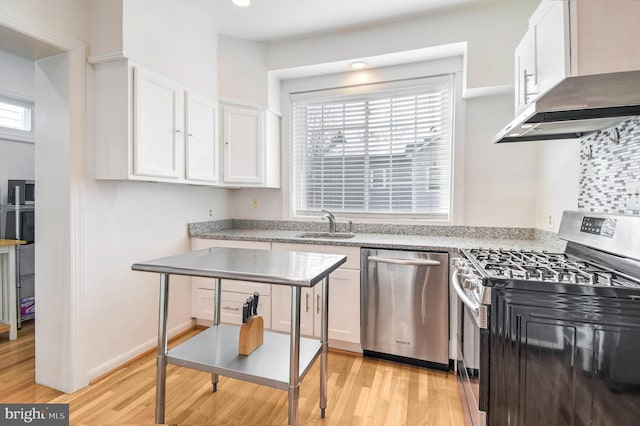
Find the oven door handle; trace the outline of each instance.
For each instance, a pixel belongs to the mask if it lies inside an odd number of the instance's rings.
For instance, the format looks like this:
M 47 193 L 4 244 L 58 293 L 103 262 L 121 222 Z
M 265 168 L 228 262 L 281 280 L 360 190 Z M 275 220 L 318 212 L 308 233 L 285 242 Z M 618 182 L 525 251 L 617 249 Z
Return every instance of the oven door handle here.
M 479 315 L 479 310 L 480 304 L 474 301 L 464 292 L 458 279 L 458 272 L 459 271 L 455 270 L 452 275 L 451 280 L 452 278 L 452 285 L 455 291 L 462 302 L 475 313 Z
M 388 258 L 376 256 L 369 256 L 367 261 L 374 262 L 385 263 L 402 265 L 419 266 L 437 266 L 442 265 L 440 261 L 433 260 L 419 259 L 402 259 Z

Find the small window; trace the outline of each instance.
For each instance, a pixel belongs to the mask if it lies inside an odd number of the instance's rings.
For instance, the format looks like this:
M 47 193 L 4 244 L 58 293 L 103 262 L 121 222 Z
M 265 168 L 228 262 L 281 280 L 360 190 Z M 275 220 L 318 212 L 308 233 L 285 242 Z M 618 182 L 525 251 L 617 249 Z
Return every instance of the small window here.
M 0 138 L 14 140 L 33 142 L 33 103 L 5 97 L 0 97 Z
M 453 77 L 449 75 L 417 80 L 405 87 L 382 91 L 375 85 L 363 88 L 364 93 L 341 95 L 321 93 L 292 95 L 293 149 L 293 207 L 295 216 L 313 215 L 324 209 L 359 217 L 370 216 L 401 216 L 432 220 L 450 220 L 451 216 L 453 92 Z

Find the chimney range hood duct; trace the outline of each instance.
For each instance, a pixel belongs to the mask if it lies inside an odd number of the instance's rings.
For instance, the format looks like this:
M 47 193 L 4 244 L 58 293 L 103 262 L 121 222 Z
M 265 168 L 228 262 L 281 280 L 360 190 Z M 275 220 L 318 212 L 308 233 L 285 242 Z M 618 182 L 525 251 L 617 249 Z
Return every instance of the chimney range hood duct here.
M 640 71 L 625 72 L 590 75 L 566 78 L 540 97 L 520 114 L 494 137 L 493 143 L 581 138 L 593 132 L 605 129 L 632 117 L 640 115 Z

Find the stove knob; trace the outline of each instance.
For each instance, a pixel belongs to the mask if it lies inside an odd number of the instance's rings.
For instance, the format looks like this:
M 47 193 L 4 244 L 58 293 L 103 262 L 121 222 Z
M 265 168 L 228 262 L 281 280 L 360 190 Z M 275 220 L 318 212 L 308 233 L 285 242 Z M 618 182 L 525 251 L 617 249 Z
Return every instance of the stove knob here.
M 465 289 L 472 290 L 476 287 L 475 282 L 475 278 L 473 274 L 463 274 L 462 284 Z

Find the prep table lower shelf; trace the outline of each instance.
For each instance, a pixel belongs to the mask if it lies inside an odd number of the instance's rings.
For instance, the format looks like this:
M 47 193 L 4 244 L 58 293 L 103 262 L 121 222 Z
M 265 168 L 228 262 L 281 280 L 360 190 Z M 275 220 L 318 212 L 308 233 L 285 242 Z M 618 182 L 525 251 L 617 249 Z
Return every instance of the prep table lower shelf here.
M 238 354 L 238 340 L 240 327 L 222 324 L 213 326 L 167 352 L 168 363 L 199 370 L 214 373 L 227 377 L 246 381 L 283 390 L 288 390 L 289 384 L 289 347 L 290 337 L 286 334 L 265 331 L 263 344 L 248 356 Z M 299 367 L 300 380 L 304 377 L 322 350 L 322 343 L 317 340 L 306 338 L 300 338 Z

